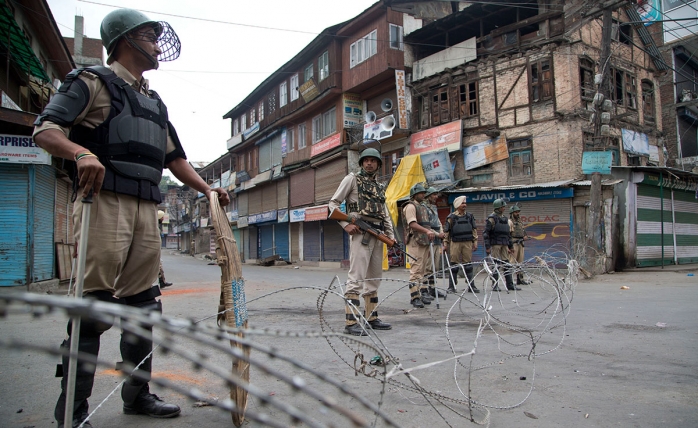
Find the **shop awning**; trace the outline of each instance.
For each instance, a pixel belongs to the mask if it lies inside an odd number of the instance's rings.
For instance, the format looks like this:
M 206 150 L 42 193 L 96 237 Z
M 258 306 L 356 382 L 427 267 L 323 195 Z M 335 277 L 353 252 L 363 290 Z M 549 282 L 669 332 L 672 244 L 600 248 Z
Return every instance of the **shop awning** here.
M 17 64 L 22 70 L 38 79 L 46 82 L 50 81 L 44 68 L 35 54 L 23 32 L 16 23 L 12 12 L 4 1 L 0 5 L 0 44 L 9 52 L 11 60 Z

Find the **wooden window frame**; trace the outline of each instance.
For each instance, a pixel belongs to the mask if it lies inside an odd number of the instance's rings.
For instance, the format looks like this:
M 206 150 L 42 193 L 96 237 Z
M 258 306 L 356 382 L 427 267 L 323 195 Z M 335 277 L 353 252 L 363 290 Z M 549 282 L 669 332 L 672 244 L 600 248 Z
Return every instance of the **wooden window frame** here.
M 540 58 L 542 59 L 529 63 L 529 86 L 531 103 L 539 103 L 549 101 L 553 99 L 553 68 L 552 58 Z
M 478 116 L 480 114 L 479 103 L 479 86 L 478 81 L 470 81 L 464 83 L 458 84 L 459 104 L 459 112 L 461 118 L 465 118 Z
M 534 173 L 534 165 L 532 141 L 531 137 L 522 139 L 512 140 L 507 142 L 509 149 L 508 169 L 509 177 L 514 178 L 532 177 Z M 528 155 L 528 162 L 524 161 L 525 155 Z

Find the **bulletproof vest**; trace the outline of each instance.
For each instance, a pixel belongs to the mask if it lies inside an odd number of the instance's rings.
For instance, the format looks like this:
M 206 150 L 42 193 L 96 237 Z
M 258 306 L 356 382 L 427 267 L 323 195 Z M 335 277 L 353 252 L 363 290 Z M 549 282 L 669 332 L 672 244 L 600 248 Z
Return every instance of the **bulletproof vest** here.
M 510 230 L 508 220 L 505 216 L 500 216 L 495 213 L 493 213 L 488 216 L 488 222 L 490 219 L 494 220 L 494 224 L 489 235 L 490 245 L 509 245 L 510 234 Z
M 367 175 L 362 171 L 355 175 L 357 184 L 358 202 L 352 202 L 347 205 L 348 212 L 356 212 L 362 215 L 377 218 L 384 218 L 385 190 L 383 185 L 372 179 Z
M 453 242 L 458 242 L 471 241 L 474 239 L 473 230 L 473 225 L 474 219 L 472 214 L 466 212 L 463 216 L 459 216 L 456 212 L 449 215 L 452 224 L 449 236 Z
M 438 216 L 438 209 L 435 205 L 429 204 L 424 204 L 427 209 L 428 215 L 430 220 L 430 224 L 431 228 L 437 231 L 442 227 L 440 220 Z
M 111 96 L 111 107 L 110 114 L 104 122 L 93 129 L 78 125 L 72 127 L 70 138 L 98 156 L 106 168 L 103 190 L 135 196 L 145 200 L 162 201 L 158 187 L 164 166 L 167 144 L 168 115 L 166 107 L 155 91 L 149 91 L 149 97 L 136 91 L 132 87 L 106 67 L 97 66 L 86 69 L 98 76 L 105 84 Z
M 524 223 L 520 220 L 517 221 L 512 218 L 513 228 L 511 231 L 511 234 L 513 238 L 521 239 L 525 236 Z
M 407 203 L 403 209 L 403 216 L 402 218 L 404 230 L 408 232 L 408 237 L 407 241 L 414 238 L 419 245 L 429 245 L 429 241 L 427 233 L 417 232 L 410 228 L 405 215 L 405 208 L 410 204 L 415 207 L 416 216 L 416 220 L 419 225 L 428 229 L 431 229 L 431 225 L 427 208 L 424 205 L 411 200 Z

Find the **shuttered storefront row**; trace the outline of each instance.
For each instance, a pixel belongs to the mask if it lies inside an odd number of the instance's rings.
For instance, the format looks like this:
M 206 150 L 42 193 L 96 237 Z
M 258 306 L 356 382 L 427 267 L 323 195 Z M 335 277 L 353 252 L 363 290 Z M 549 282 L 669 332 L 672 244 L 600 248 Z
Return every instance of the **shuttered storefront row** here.
M 317 204 L 320 204 L 328 202 L 334 194 L 342 180 L 347 174 L 347 159 L 341 156 L 340 158 L 327 162 L 317 169 L 315 176 L 315 199 Z
M 320 261 L 320 221 L 314 221 L 312 222 L 306 222 L 302 223 L 303 231 L 303 261 Z
M 301 207 L 307 205 L 311 205 L 314 203 L 315 191 L 315 170 L 311 169 L 305 171 L 293 174 L 290 177 L 290 208 Z
M 322 221 L 323 249 L 323 261 L 340 261 L 348 259 L 348 254 L 345 254 L 345 232 L 336 221 Z
M 259 233 L 259 237 L 260 243 L 258 251 L 258 257 L 256 258 L 263 259 L 269 257 L 277 253 L 274 248 L 273 235 L 274 237 L 274 226 L 270 224 L 271 225 L 260 226 L 258 227 Z
M 638 185 L 637 188 L 636 265 L 640 267 L 662 265 L 662 247 L 663 251 L 664 264 L 673 264 L 675 259 L 678 264 L 694 263 L 698 261 L 698 203 L 691 192 L 646 185 Z M 663 219 L 664 238 L 662 244 L 662 221 Z M 676 254 L 673 253 L 676 246 Z
M 0 164 L 0 188 L 2 188 L 3 198 L 2 202 L 4 206 L 0 211 L 0 223 L 3 229 L 0 235 L 0 286 L 16 286 L 25 284 L 27 277 L 27 232 L 28 228 L 27 219 L 29 200 L 29 178 L 28 165 Z
M 290 261 L 289 254 L 289 223 L 279 223 L 274 226 L 274 240 L 276 249 L 276 253 L 285 261 Z
M 248 215 L 254 214 L 258 214 L 263 212 L 262 203 L 262 188 L 253 188 L 248 193 L 248 209 Z

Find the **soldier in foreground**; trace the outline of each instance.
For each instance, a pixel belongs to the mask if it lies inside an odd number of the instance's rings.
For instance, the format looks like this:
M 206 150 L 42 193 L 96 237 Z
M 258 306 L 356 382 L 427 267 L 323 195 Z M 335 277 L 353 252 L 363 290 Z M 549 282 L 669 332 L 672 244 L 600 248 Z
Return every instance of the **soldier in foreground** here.
M 459 196 L 454 201 L 453 205 L 456 210 L 447 217 L 446 222 L 445 229 L 447 236 L 444 242 L 449 251 L 449 259 L 452 265 L 449 277 L 449 285 L 448 292 L 457 293 L 456 287 L 458 279 L 458 274 L 460 269 L 459 265 L 463 264 L 468 285 L 471 292 L 476 293 L 480 292 L 473 282 L 472 252 L 477 250 L 477 242 L 478 236 L 476 226 L 476 222 L 473 214 L 466 212 L 466 196 Z
M 510 215 L 509 224 L 511 232 L 513 244 L 513 253 L 511 259 L 511 263 L 521 264 L 524 260 L 524 241 L 532 239 L 526 234 L 525 225 L 520 217 L 521 208 L 514 204 L 509 211 Z M 527 285 L 531 283 L 525 280 L 523 271 L 518 267 L 516 275 L 517 277 L 517 285 Z
M 511 266 L 508 262 L 511 254 L 513 254 L 513 245 L 509 226 L 509 222 L 504 213 L 506 202 L 501 199 L 496 199 L 493 204 L 493 212 L 487 217 L 485 230 L 483 235 L 485 244 L 486 254 L 491 256 L 497 269 L 503 268 L 507 290 L 522 290 L 513 284 Z M 500 291 L 498 285 L 499 275 L 496 269 L 494 275 L 495 282 L 493 288 L 494 291 Z
M 407 233 L 406 241 L 408 253 L 416 259 L 411 263 L 409 282 L 410 280 L 410 303 L 416 308 L 424 308 L 424 304 L 431 304 L 431 298 L 423 300 L 420 291 L 420 287 L 424 279 L 427 263 L 431 264 L 430 250 L 430 246 L 438 234 L 431 228 L 431 224 L 427 210 L 423 203 L 427 191 L 421 183 L 417 183 L 410 190 L 410 200 L 403 208 L 403 219 L 405 232 Z

